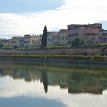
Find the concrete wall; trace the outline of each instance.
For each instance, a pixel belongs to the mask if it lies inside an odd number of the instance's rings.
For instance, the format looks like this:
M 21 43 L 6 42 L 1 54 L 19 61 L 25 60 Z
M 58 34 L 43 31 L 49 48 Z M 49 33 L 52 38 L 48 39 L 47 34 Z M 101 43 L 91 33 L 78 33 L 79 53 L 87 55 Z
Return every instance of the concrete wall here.
M 0 55 L 7 55 L 5 54 L 9 55 L 20 54 L 18 55 L 23 54 L 59 54 L 74 55 L 100 55 L 101 51 L 100 53 L 101 49 L 101 46 L 100 48 L 68 48 L 56 49 L 58 48 L 54 49 L 38 49 L 32 50 L 34 49 L 30 50 L 32 49 L 28 50 L 23 49 L 25 50 L 13 49 L 0 49 Z

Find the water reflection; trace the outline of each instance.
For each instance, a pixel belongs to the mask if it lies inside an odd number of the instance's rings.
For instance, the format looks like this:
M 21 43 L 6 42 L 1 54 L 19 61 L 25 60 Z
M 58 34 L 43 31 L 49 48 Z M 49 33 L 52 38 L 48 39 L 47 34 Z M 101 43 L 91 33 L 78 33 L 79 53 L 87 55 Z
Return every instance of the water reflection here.
M 47 93 L 48 89 L 48 81 L 47 72 L 46 71 L 42 71 L 42 80 L 44 87 L 45 92 Z
M 0 97 L 0 107 L 64 107 L 64 103 L 63 105 L 62 103 L 55 100 L 51 100 L 43 98 L 33 98 L 29 97 L 31 98 L 19 97 L 15 97 L 17 98 L 13 98 L 7 99 L 9 98 L 1 99 Z
M 57 107 L 91 107 L 89 106 L 96 107 L 107 107 L 107 100 L 106 102 L 107 96 L 107 90 L 106 92 L 107 86 L 107 68 L 105 67 L 90 67 L 73 66 L 63 66 L 59 65 L 55 66 L 53 65 L 49 65 L 49 66 L 45 64 L 42 65 L 38 64 L 32 64 L 12 63 L 8 63 L 4 62 L 6 63 L 0 63 L 0 107 L 16 107 L 20 106 L 21 107 L 37 107 L 35 106 L 44 107 L 50 106 Z
M 106 89 L 107 89 L 107 75 L 106 70 L 102 70 L 96 71 L 93 69 L 83 69 L 71 68 L 67 67 L 66 69 L 61 67 L 55 67 L 57 68 L 50 66 L 42 65 L 42 66 L 34 64 L 34 65 L 23 64 L 19 64 L 15 63 L 15 64 L 8 63 L 4 64 L 5 63 L 0 63 L 0 75 L 3 76 L 10 76 L 14 79 L 19 79 L 23 78 L 24 80 L 28 82 L 33 81 L 39 81 L 39 79 L 41 83 L 43 83 L 45 93 L 49 92 L 48 91 L 48 86 L 60 86 L 61 89 L 65 89 L 66 88 L 68 89 L 68 93 L 87 93 L 98 94 L 102 94 L 102 91 Z

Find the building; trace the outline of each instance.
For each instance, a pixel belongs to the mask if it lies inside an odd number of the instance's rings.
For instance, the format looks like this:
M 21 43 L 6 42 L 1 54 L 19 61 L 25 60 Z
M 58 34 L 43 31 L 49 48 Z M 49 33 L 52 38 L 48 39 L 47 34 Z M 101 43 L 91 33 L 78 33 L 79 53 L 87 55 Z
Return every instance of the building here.
M 48 47 L 53 46 L 67 46 L 68 44 L 68 30 L 66 29 L 63 29 L 59 30 L 59 32 L 48 32 L 47 41 L 47 45 Z
M 11 39 L 7 40 L 8 39 L 0 39 L 0 48 L 10 48 L 12 45 Z
M 68 25 L 68 38 L 69 42 L 68 40 L 70 46 L 72 42 L 75 38 L 80 38 L 78 39 L 85 41 L 86 44 L 92 44 L 93 43 L 94 44 L 99 42 L 99 33 L 102 29 L 102 24 L 98 23 L 94 23 L 96 24 L 90 24 L 84 25 L 74 24 Z
M 20 42 L 22 37 L 20 36 L 14 36 L 16 37 L 12 37 L 11 41 L 10 41 L 13 48 L 20 48 L 21 42 Z
M 88 45 L 88 46 L 90 45 L 104 43 L 104 44 L 107 43 L 107 30 L 102 29 L 102 24 L 98 23 L 93 23 L 95 24 L 71 24 L 67 26 L 67 29 L 61 29 L 57 32 L 47 32 L 47 36 L 46 38 L 47 42 L 46 40 L 47 47 L 62 46 L 72 46 L 74 41 L 74 39 L 75 41 L 77 37 L 79 41 L 80 39 L 81 44 L 84 45 Z M 27 34 L 22 37 L 20 36 L 16 36 L 11 39 L 8 40 L 4 39 L 0 39 L 0 46 L 6 47 L 21 48 L 32 48 L 41 47 L 42 39 L 42 35 L 33 35 Z M 79 43 L 78 47 L 80 45 Z
M 41 36 L 33 35 L 29 37 L 29 47 L 31 48 L 40 47 L 41 46 L 41 42 L 40 37 Z
M 99 43 L 107 43 L 107 30 L 101 30 L 99 34 Z
M 67 46 L 68 44 L 68 30 L 66 29 L 62 29 L 60 30 L 59 31 L 57 37 L 57 45 L 62 46 Z
M 29 48 L 40 47 L 41 43 L 40 36 L 34 35 L 30 36 L 32 35 L 25 34 L 27 35 L 24 35 L 24 37 L 20 37 L 16 36 L 18 37 L 13 37 L 11 41 L 12 41 L 12 47 L 21 48 Z
M 58 32 L 47 32 L 47 47 L 55 46 L 57 43 L 57 37 L 56 39 Z

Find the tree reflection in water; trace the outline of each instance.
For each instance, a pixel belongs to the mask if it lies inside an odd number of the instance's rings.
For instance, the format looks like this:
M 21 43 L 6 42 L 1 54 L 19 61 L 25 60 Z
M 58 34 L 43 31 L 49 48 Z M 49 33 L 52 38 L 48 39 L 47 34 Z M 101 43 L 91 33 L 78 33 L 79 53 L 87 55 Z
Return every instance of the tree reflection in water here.
M 42 80 L 44 87 L 44 88 L 46 94 L 48 90 L 48 85 L 47 72 L 46 71 L 42 71 Z
M 98 94 L 102 94 L 102 91 L 106 89 L 107 89 L 107 71 L 106 73 L 107 68 L 102 67 L 104 68 L 103 69 L 96 67 L 92 67 L 92 69 L 88 67 L 89 68 L 83 67 L 70 67 L 62 66 L 62 68 L 60 64 L 60 66 L 50 66 L 42 65 L 44 66 L 34 64 L 34 65 L 27 64 L 23 64 L 17 63 L 16 64 L 12 63 L 8 63 L 4 64 L 5 63 L 0 63 L 0 76 L 4 76 L 8 75 L 14 78 L 14 79 L 18 78 L 16 79 L 24 78 L 24 80 L 28 82 L 33 81 L 38 81 L 42 82 L 44 87 L 45 93 L 49 92 L 48 91 L 48 85 L 55 86 L 55 85 L 59 85 L 61 89 L 66 88 L 68 89 L 68 93 L 87 93 Z

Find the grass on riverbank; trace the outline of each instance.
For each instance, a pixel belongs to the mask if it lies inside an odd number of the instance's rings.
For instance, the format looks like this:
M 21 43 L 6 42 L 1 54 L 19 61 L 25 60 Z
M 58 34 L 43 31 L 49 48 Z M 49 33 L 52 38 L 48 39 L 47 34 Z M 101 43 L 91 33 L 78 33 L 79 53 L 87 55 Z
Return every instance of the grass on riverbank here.
M 63 59 L 76 60 L 92 60 L 105 61 L 107 60 L 107 56 L 89 56 L 75 55 L 2 55 L 4 56 L 0 56 L 0 58 L 33 58 L 37 59 L 35 58 L 46 59 L 50 58 L 59 59 Z

